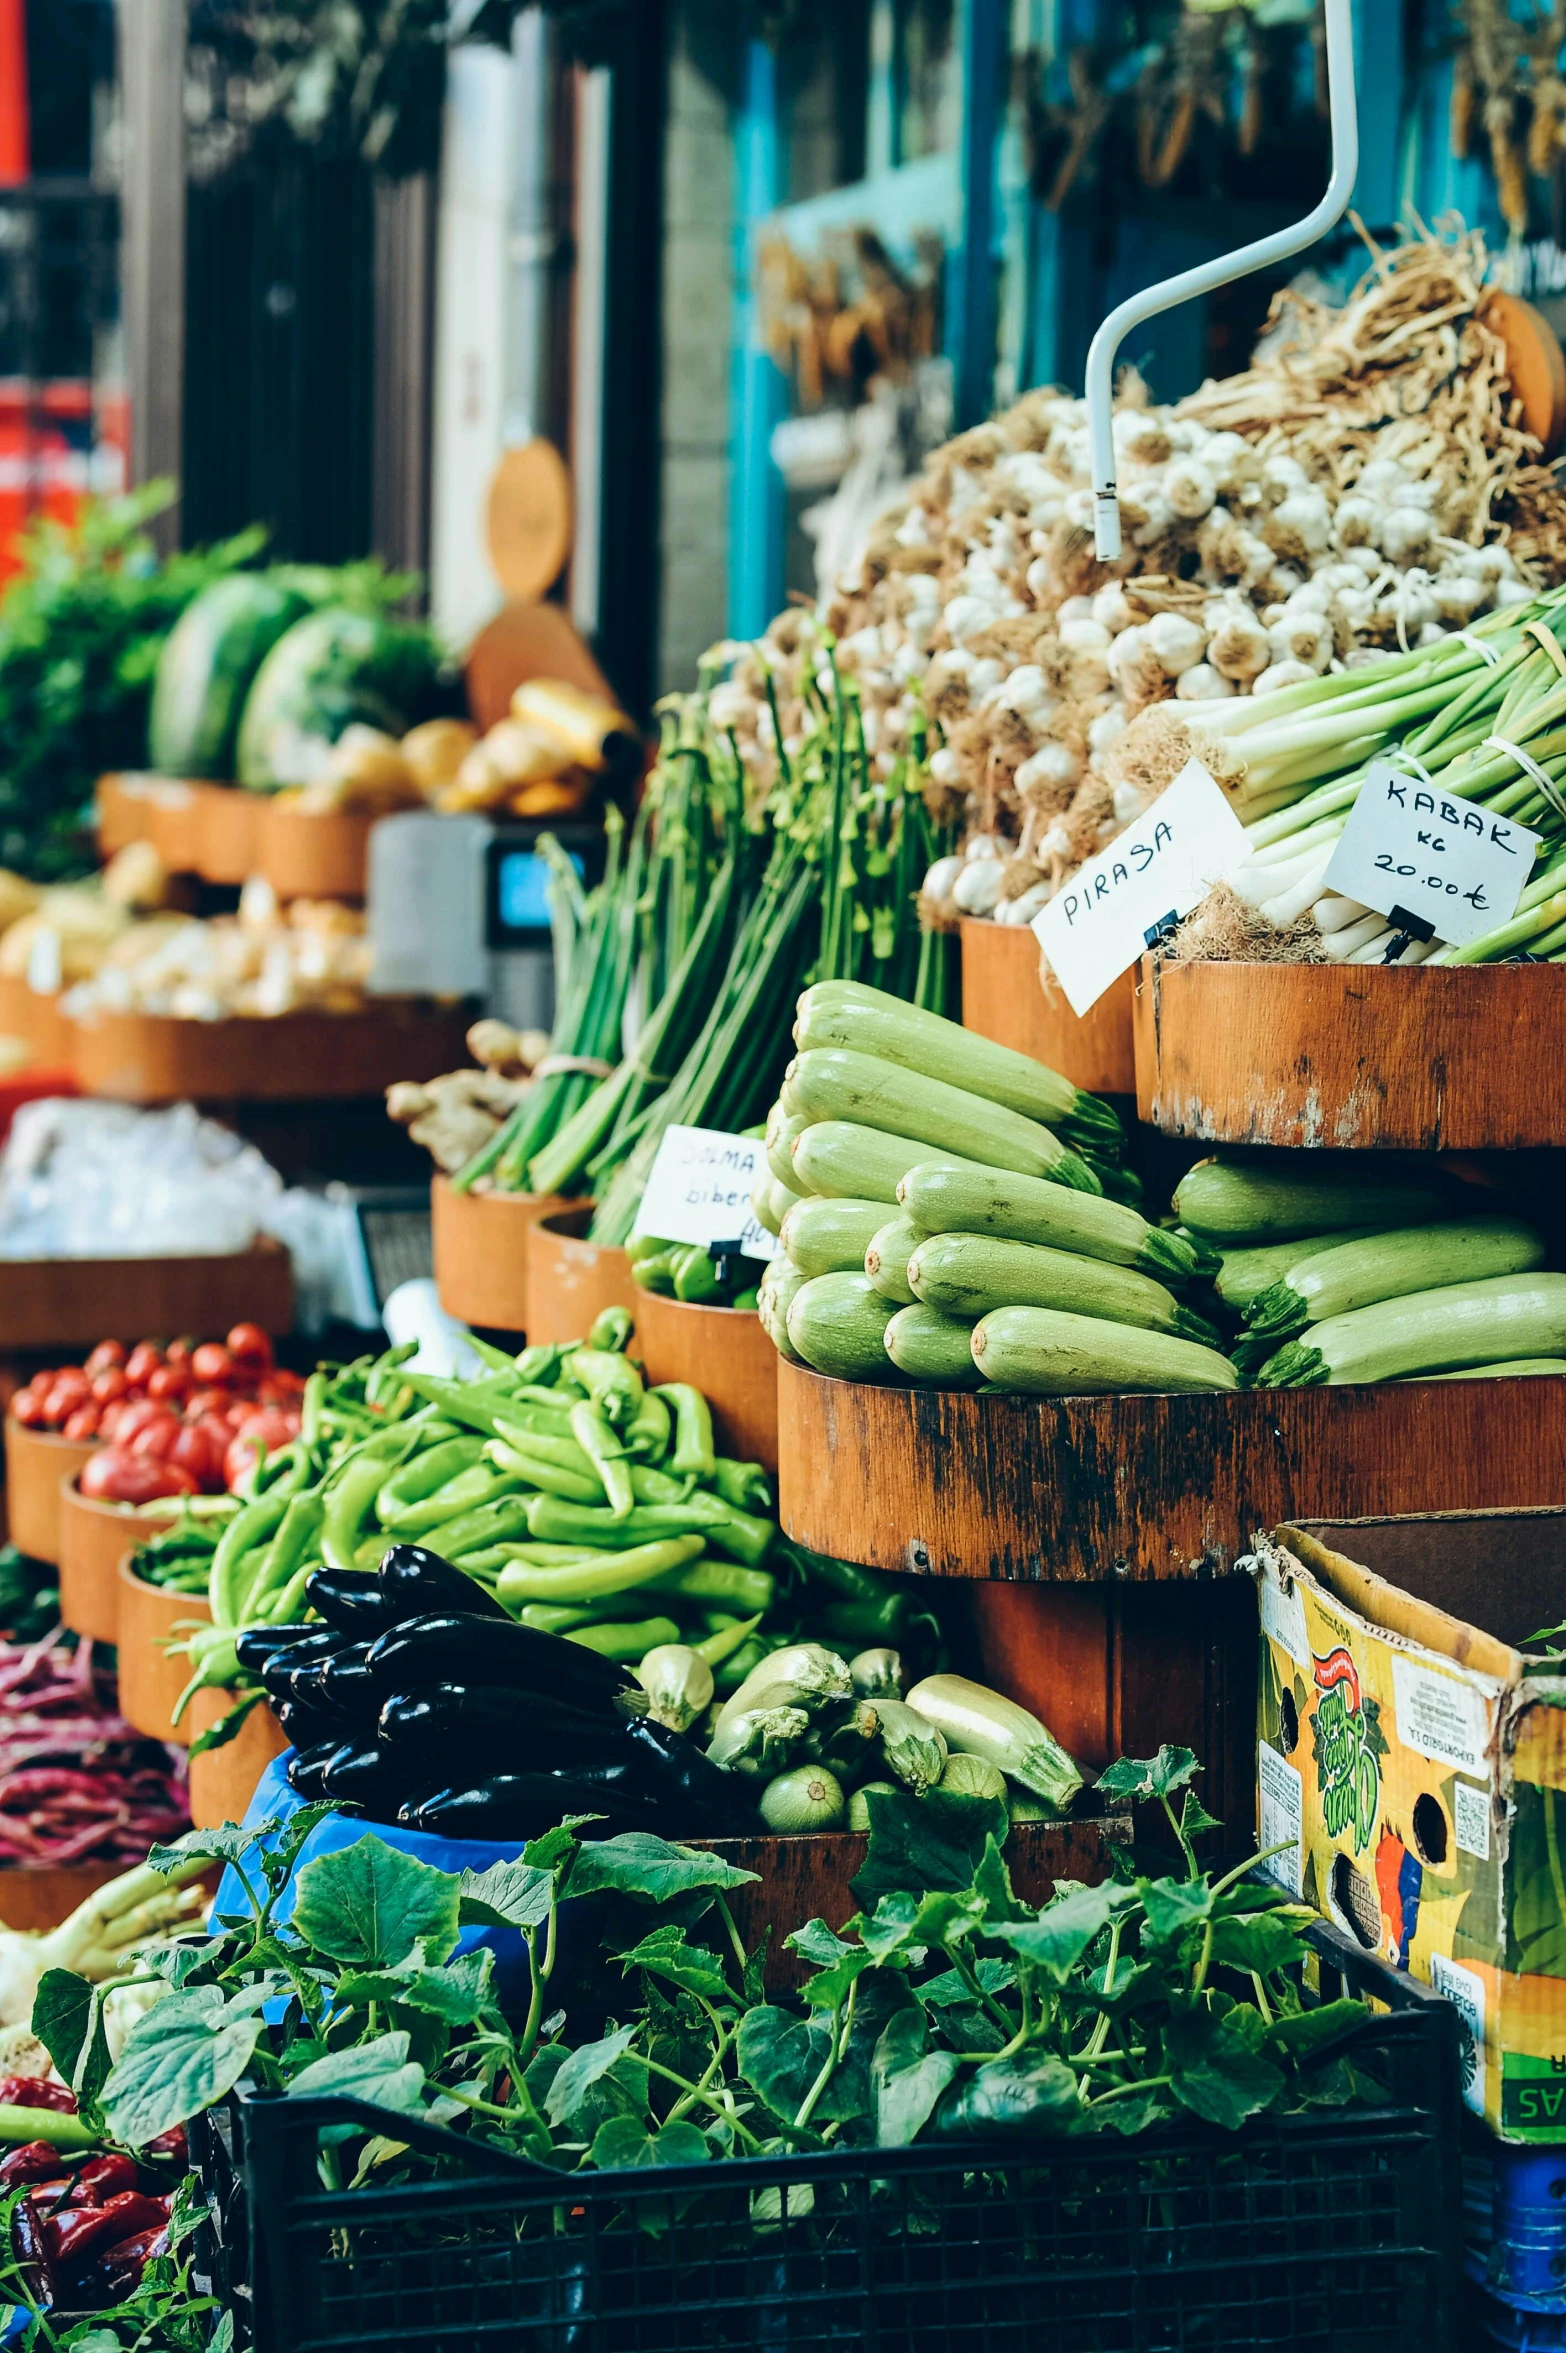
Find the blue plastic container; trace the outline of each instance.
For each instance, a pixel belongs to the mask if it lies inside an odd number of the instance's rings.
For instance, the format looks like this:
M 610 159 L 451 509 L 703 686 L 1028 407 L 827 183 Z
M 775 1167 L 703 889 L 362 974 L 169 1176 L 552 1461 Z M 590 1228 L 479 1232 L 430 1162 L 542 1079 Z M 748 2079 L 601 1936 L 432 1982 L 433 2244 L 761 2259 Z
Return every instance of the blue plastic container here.
M 1469 2276 L 1497 2306 L 1533 2320 L 1549 2320 L 1555 2332 L 1499 2341 L 1566 2347 L 1566 2147 L 1533 2147 L 1478 2140 L 1477 2135 L 1464 2150 L 1465 2266 Z
M 294 1908 L 297 1875 L 310 1861 L 350 1846 L 369 1833 L 433 1868 L 456 1874 L 464 1870 L 483 1871 L 499 1861 L 516 1860 L 525 1841 L 456 1840 L 333 1813 L 316 1824 L 305 1838 L 289 1884 L 278 1901 L 275 1917 L 287 1921 Z M 526 2005 L 530 1984 L 525 1946 L 519 1931 L 470 1928 L 460 1933 L 459 1950 L 486 1944 L 495 1954 L 495 1983 L 500 2000 L 507 2006 Z M 246 1828 L 288 1820 L 305 1804 L 286 1779 L 292 1749 L 270 1763 L 257 1786 L 244 1820 Z M 596 1921 L 602 1907 L 590 1899 L 561 1908 L 556 1986 L 568 1984 L 574 1956 L 596 1940 Z M 250 1905 L 238 1873 L 230 1865 L 223 1874 L 209 1916 L 249 1915 Z

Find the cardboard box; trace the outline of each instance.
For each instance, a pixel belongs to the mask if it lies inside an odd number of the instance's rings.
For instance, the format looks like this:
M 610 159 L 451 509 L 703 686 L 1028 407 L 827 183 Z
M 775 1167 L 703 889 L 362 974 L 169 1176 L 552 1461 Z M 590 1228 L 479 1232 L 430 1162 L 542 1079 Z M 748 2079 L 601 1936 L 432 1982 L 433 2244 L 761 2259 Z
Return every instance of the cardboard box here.
M 1265 1868 L 1366 1946 L 1448 1996 L 1470 2029 L 1464 2083 L 1466 2103 L 1507 2140 L 1566 2143 L 1566 1676 L 1534 1638 L 1566 1617 L 1566 1510 L 1539 1509 L 1284 1525 L 1255 1549 L 1262 1627 L 1257 1820 L 1261 1847 L 1285 1847 Z

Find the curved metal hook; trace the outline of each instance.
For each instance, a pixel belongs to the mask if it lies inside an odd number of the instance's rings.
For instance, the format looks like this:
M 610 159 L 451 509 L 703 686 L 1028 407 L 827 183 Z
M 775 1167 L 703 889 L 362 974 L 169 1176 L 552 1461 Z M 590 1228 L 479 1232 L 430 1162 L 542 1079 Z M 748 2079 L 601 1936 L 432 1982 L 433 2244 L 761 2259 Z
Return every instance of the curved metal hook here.
M 1111 562 L 1121 554 L 1122 543 L 1112 424 L 1113 370 L 1118 348 L 1127 333 L 1153 315 L 1307 248 L 1337 222 L 1349 204 L 1358 165 L 1358 130 L 1353 54 L 1351 0 L 1324 0 L 1332 143 L 1332 168 L 1328 188 L 1318 205 L 1297 224 L 1158 283 L 1117 306 L 1097 329 L 1087 361 L 1086 387 L 1095 500 L 1095 545 L 1098 559 Z

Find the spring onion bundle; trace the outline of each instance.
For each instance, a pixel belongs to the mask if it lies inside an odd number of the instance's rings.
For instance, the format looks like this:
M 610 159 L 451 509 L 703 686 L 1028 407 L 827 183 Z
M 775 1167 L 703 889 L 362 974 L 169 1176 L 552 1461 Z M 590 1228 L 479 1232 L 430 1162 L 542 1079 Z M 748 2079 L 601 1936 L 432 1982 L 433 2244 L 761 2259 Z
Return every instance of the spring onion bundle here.
M 491 1165 L 538 1193 L 590 1192 L 598 1205 L 590 1234 L 596 1242 L 625 1243 L 663 1134 L 675 1123 L 742 1132 L 765 1113 L 788 1055 L 789 1009 L 808 978 L 860 985 L 940 1011 L 954 987 L 953 941 L 920 927 L 916 903 L 919 878 L 944 839 L 924 800 L 923 731 L 914 729 L 905 754 L 884 772 L 871 762 L 856 688 L 840 672 L 830 636 L 812 638 L 812 673 L 803 728 L 780 753 L 774 778 L 759 795 L 721 721 L 723 690 L 707 668 L 697 694 L 666 709 L 662 752 L 638 825 L 643 863 L 634 890 L 639 949 L 619 993 L 624 1039 L 616 1066 L 576 1092 L 565 1117 L 534 1124 L 523 1111 Z M 569 1020 L 550 1058 L 606 1049 L 576 1047 Z

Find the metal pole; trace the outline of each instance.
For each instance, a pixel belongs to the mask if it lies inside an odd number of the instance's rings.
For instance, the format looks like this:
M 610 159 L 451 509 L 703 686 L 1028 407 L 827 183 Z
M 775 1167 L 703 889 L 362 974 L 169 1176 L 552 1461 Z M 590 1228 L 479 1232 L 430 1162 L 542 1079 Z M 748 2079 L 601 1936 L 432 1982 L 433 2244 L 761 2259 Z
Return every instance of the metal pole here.
M 1162 311 L 1306 249 L 1336 223 L 1349 204 L 1358 167 L 1358 127 L 1355 86 L 1351 0 L 1324 0 L 1332 135 L 1332 168 L 1328 188 L 1315 209 L 1296 225 L 1158 283 L 1119 305 L 1099 326 L 1088 355 L 1086 392 L 1095 496 L 1095 546 L 1100 561 L 1113 561 L 1120 556 L 1122 545 L 1115 467 L 1112 408 L 1114 362 L 1121 341 L 1132 329 Z
M 185 309 L 185 199 L 183 86 L 186 28 L 186 0 L 119 0 L 118 23 L 125 144 L 122 193 L 122 277 L 130 399 L 131 481 L 137 485 L 165 475 L 179 481 L 183 463 L 183 397 Z M 180 544 L 179 501 L 152 524 L 153 535 L 165 552 Z

